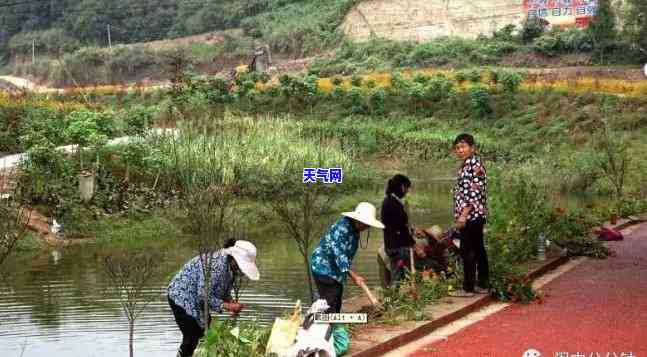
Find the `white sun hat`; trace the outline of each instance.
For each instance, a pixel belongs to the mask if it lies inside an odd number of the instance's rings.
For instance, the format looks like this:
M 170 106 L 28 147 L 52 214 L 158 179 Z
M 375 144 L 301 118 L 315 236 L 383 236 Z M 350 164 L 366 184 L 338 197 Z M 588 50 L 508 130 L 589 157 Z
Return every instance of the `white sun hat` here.
M 251 242 L 243 240 L 237 240 L 234 246 L 225 249 L 225 254 L 232 256 L 235 260 L 240 270 L 251 280 L 259 280 L 259 272 L 255 262 L 257 250 L 255 246 Z
M 443 231 L 441 227 L 437 225 L 434 225 L 430 227 L 425 229 L 424 228 L 424 233 L 438 241 L 442 240 L 443 236 Z
M 365 202 L 361 202 L 356 207 L 355 211 L 349 212 L 343 212 L 342 215 L 356 220 L 370 226 L 381 229 L 384 229 L 384 225 L 379 221 L 375 218 L 376 214 L 376 208 L 371 203 Z

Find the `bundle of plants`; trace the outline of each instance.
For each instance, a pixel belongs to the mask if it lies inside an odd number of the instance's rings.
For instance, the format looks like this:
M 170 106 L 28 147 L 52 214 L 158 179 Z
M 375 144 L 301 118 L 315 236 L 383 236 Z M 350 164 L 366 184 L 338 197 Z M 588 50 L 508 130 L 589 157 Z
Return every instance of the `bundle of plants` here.
M 525 269 L 519 266 L 512 264 L 508 258 L 495 254 L 490 256 L 490 284 L 491 290 L 497 299 L 501 301 L 506 301 L 526 303 L 532 302 L 537 296 L 533 288 L 530 280 L 526 273 Z
M 585 256 L 600 259 L 604 259 L 614 254 L 613 252 L 601 242 L 585 235 L 581 237 L 573 237 L 557 241 L 557 244 L 566 249 L 569 256 Z
M 194 354 L 195 357 L 236 357 L 241 356 L 260 357 L 265 355 L 265 349 L 270 333 L 270 329 L 259 325 L 257 321 L 246 321 L 218 320 L 213 322 L 201 340 Z
M 446 296 L 451 287 L 457 283 L 454 279 L 446 279 L 441 276 L 432 277 L 427 272 L 407 273 L 405 277 L 399 284 L 395 284 L 383 291 L 382 303 L 384 307 L 383 322 L 389 322 L 396 323 L 404 317 L 407 320 L 413 320 L 420 321 L 431 317 L 426 314 L 425 309 L 428 305 L 440 300 L 442 297 Z
M 591 235 L 592 228 L 598 225 L 598 219 L 595 217 L 597 213 L 592 211 L 588 212 L 584 210 L 575 210 L 568 212 L 562 209 L 556 209 L 550 213 L 546 219 L 546 226 L 548 235 L 555 244 L 567 250 L 568 256 L 586 256 L 599 259 L 603 259 L 612 254 L 612 251 L 601 242 L 595 239 Z

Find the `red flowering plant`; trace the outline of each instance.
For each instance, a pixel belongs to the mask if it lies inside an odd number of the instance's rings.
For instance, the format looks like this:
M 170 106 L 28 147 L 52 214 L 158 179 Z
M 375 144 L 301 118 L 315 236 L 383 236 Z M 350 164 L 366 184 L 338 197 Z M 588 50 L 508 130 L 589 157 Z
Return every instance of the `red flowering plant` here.
M 402 281 L 395 283 L 391 286 L 383 291 L 381 302 L 385 309 L 382 319 L 387 323 L 390 322 L 396 323 L 401 320 L 423 320 L 432 317 L 424 310 L 427 306 L 438 301 L 447 294 L 451 287 L 456 285 L 455 279 L 447 279 L 439 275 L 429 276 L 433 274 L 424 271 L 420 271 L 413 274 L 408 270 Z

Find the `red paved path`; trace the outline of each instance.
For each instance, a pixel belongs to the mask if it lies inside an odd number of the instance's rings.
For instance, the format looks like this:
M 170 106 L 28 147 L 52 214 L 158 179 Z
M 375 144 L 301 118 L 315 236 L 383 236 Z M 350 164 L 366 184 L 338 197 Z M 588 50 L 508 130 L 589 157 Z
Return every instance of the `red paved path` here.
M 647 224 L 644 224 L 626 237 L 624 241 L 611 243 L 610 247 L 617 252 L 617 256 L 604 260 L 588 260 L 544 286 L 542 290 L 547 294 L 543 304 L 513 305 L 449 337 L 447 341 L 434 343 L 415 352 L 411 356 L 519 357 L 529 348 L 537 349 L 546 357 L 600 356 L 628 356 L 647 357 Z

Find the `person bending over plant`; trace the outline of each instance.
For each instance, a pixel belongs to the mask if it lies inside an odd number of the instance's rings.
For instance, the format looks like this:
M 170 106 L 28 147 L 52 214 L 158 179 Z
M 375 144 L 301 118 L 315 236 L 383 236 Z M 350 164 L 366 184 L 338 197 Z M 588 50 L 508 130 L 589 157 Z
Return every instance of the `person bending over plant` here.
M 204 275 L 201 256 L 196 256 L 186 263 L 182 269 L 173 278 L 168 288 L 168 300 L 176 322 L 182 333 L 183 338 L 177 354 L 178 357 L 187 357 L 192 355 L 209 322 L 204 320 L 204 308 L 202 292 L 204 288 Z M 231 291 L 237 275 L 242 273 L 250 279 L 259 280 L 259 272 L 255 263 L 256 255 L 256 247 L 248 241 L 238 240 L 233 245 L 225 243 L 225 248 L 214 252 L 209 265 L 210 276 L 209 309 L 220 312 L 224 309 L 233 314 L 237 314 L 245 307 L 231 298 Z
M 363 201 L 357 205 L 355 211 L 342 213 L 342 217 L 337 220 L 320 240 L 311 257 L 310 265 L 320 298 L 325 299 L 329 307 L 326 313 L 337 313 L 341 312 L 343 289 L 347 276 L 350 276 L 354 283 L 360 288 L 364 283 L 364 278 L 350 270 L 353 260 L 358 248 L 360 232 L 372 227 L 383 229 L 384 225 L 375 218 L 376 208 L 371 204 Z

